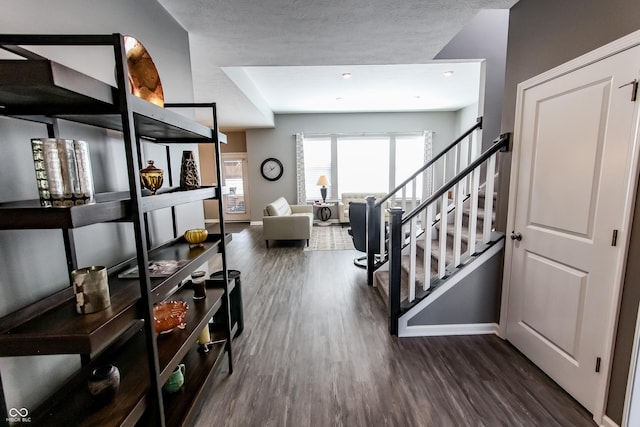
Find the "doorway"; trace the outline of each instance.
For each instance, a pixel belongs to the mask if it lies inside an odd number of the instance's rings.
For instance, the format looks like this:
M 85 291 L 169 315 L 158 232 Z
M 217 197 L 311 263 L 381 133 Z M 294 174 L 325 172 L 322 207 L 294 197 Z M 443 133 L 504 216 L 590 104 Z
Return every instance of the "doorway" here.
M 248 180 L 248 168 L 247 153 L 221 153 L 222 177 L 223 185 L 228 188 L 228 193 L 223 195 L 223 204 L 225 221 L 250 221 L 251 216 L 249 199 Z

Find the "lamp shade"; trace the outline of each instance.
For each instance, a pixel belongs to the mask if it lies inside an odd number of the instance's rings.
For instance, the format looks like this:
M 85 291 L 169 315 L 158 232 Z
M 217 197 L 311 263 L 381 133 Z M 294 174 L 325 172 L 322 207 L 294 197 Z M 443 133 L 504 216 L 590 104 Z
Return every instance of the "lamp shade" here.
M 319 178 L 316 185 L 326 186 L 330 186 L 330 183 L 327 177 L 323 175 L 319 177 Z

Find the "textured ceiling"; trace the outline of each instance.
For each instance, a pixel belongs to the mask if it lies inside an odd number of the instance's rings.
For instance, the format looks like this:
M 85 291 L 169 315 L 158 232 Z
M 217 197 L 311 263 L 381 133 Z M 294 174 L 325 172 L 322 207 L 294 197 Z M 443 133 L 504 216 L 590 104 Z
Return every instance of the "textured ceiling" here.
M 219 108 L 219 121 L 222 128 L 233 129 L 268 126 L 273 124 L 267 105 L 261 104 L 261 99 L 251 99 L 230 80 L 220 67 L 415 64 L 428 63 L 451 38 L 481 9 L 508 9 L 518 0 L 404 0 L 395 2 L 383 0 L 158 0 L 189 33 L 191 48 L 195 101 L 217 101 Z M 260 88 L 254 88 L 254 95 L 260 93 Z

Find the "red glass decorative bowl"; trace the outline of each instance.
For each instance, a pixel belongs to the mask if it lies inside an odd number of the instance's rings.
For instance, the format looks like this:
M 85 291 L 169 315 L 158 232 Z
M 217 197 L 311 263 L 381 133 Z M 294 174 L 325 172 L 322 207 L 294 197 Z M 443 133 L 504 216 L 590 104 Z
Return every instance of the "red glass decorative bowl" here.
M 156 332 L 160 334 L 171 332 L 175 328 L 183 329 L 187 325 L 184 321 L 188 308 L 187 302 L 182 301 L 165 301 L 154 306 L 153 311 Z

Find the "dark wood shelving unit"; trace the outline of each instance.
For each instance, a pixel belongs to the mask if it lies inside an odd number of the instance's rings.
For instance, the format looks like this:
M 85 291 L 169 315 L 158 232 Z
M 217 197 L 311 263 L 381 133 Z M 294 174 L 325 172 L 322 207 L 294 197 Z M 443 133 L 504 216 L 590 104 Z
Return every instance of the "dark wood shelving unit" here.
M 205 390 L 225 357 L 233 373 L 229 294 L 234 281 L 228 279 L 225 247 L 232 237 L 224 232 L 223 207 L 220 203 L 221 234 L 210 234 L 202 246 L 192 247 L 178 233 L 174 208 L 179 205 L 210 199 L 220 199 L 222 194 L 219 144 L 227 138 L 218 131 L 215 103 L 167 104 L 167 108 L 160 107 L 130 94 L 123 35 L 0 35 L 0 48 L 25 58 L 21 60 L 0 60 L 0 115 L 46 125 L 49 138 L 57 138 L 57 119 L 121 132 L 127 163 L 129 191 L 97 194 L 93 203 L 66 207 L 46 207 L 38 200 L 0 202 L 0 230 L 57 229 L 62 230 L 69 271 L 77 267 L 73 229 L 106 222 L 128 222 L 133 224 L 137 256 L 109 268 L 110 308 L 91 314 L 77 315 L 73 288 L 66 288 L 0 318 L 0 357 L 54 354 L 81 354 L 82 367 L 30 415 L 35 425 L 130 426 L 139 425 L 188 425 L 199 410 Z M 186 191 L 174 188 L 163 189 L 153 196 L 141 188 L 138 174 L 143 142 L 166 144 L 198 143 L 215 145 L 217 185 Z M 114 49 L 117 88 L 29 51 L 31 45 L 64 46 L 107 46 Z M 99 408 L 87 391 L 87 378 L 92 369 L 103 364 L 113 364 L 119 368 L 121 375 L 120 389 L 113 401 Z M 153 326 L 153 305 L 168 299 L 186 301 L 189 305 L 185 328 L 158 335 Z M 216 253 L 222 255 L 223 287 L 207 288 L 207 299 L 194 301 L 189 279 L 192 273 Z M 174 238 L 151 249 L 147 212 L 171 208 Z M 153 260 L 187 260 L 183 266 L 168 277 L 153 278 L 145 266 Z M 161 389 L 164 383 L 178 363 L 186 364 L 185 385 L 171 396 Z M 212 111 L 213 129 L 177 112 L 179 108 L 207 108 Z M 208 324 L 215 342 L 207 353 L 198 351 L 197 337 Z M 141 265 L 137 278 L 118 278 L 120 272 Z M 217 324 L 209 323 L 215 314 Z

